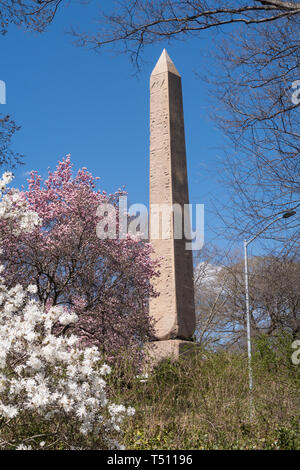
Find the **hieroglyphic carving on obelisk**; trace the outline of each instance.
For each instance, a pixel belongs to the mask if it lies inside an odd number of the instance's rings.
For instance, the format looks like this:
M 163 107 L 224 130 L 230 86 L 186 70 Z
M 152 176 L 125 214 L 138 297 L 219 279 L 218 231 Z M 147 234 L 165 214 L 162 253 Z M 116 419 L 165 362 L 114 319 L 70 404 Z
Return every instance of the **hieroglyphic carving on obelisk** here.
M 157 220 L 154 214 L 158 212 L 158 206 L 179 206 L 184 214 L 184 205 L 189 203 L 183 109 L 181 77 L 167 53 L 164 49 L 151 75 L 150 82 L 150 234 L 149 238 L 155 252 L 156 257 L 161 258 L 160 276 L 153 284 L 160 295 L 150 300 L 150 316 L 154 317 L 157 342 L 165 340 L 182 339 L 191 340 L 195 329 L 195 318 L 192 251 L 186 249 L 186 240 L 183 233 L 182 239 L 175 239 L 172 216 L 169 220 L 170 235 L 168 239 L 158 239 L 156 230 Z

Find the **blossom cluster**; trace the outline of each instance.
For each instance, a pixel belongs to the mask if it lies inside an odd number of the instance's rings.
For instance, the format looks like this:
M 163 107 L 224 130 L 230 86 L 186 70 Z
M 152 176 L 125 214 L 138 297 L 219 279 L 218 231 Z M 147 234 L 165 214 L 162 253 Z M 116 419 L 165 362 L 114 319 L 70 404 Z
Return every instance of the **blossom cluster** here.
M 56 335 L 57 325 L 61 325 L 60 331 L 78 321 L 77 315 L 60 306 L 54 306 L 46 311 L 35 295 L 38 288 L 32 284 L 25 288 L 19 284 L 11 288 L 7 287 L 1 273 L 5 268 L 0 265 L 0 422 L 4 432 L 11 422 L 22 423 L 29 429 L 32 420 L 38 420 L 42 428 L 49 430 L 36 435 L 24 435 L 21 439 L 13 435 L 8 441 L 0 437 L 0 448 L 31 449 L 52 448 L 59 443 L 60 447 L 72 449 L 93 448 L 109 449 L 120 448 L 118 441 L 121 431 L 120 425 L 126 415 L 130 416 L 134 414 L 134 409 L 110 403 L 107 397 L 104 377 L 110 373 L 110 367 L 104 364 L 98 349 L 94 346 L 83 348 L 78 343 L 78 338 L 74 335 Z M 5 205 L 5 212 L 1 212 L 0 221 L 3 213 L 15 223 L 19 224 L 21 230 L 31 230 L 39 220 L 31 216 L 26 219 L 26 210 L 23 206 L 24 217 L 13 211 L 9 213 L 9 206 L 2 198 L 0 209 Z M 11 177 L 5 174 L 1 181 L 2 194 Z
M 36 226 L 40 225 L 41 221 L 37 213 L 29 209 L 29 205 L 25 198 L 21 196 L 19 190 L 14 188 L 7 191 L 7 185 L 12 181 L 13 177 L 12 172 L 5 172 L 0 180 L 0 220 L 4 221 L 6 225 L 9 224 L 12 226 L 12 233 L 18 234 L 23 231 L 28 232 L 32 231 Z

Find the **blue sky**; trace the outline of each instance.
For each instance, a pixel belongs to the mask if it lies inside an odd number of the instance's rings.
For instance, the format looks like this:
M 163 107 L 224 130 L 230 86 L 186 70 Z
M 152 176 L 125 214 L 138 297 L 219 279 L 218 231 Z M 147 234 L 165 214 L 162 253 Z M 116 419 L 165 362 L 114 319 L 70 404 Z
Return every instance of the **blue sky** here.
M 42 34 L 29 33 L 12 26 L 7 35 L 1 38 L 1 58 L 0 79 L 6 81 L 7 93 L 7 105 L 1 105 L 0 112 L 9 113 L 22 128 L 14 139 L 14 149 L 24 154 L 25 165 L 17 169 L 14 186 L 26 185 L 26 173 L 34 168 L 46 177 L 48 167 L 54 169 L 59 159 L 70 152 L 76 169 L 85 165 L 95 176 L 100 176 L 100 187 L 111 193 L 125 184 L 131 203 L 148 203 L 149 139 L 149 76 L 165 46 L 182 76 L 189 180 L 190 203 L 205 203 L 205 241 L 214 240 L 219 224 L 211 203 L 212 196 L 226 201 L 226 194 L 219 182 L 220 176 L 217 170 L 217 161 L 220 157 L 224 138 L 209 116 L 211 103 L 208 97 L 207 85 L 197 77 L 196 73 L 207 71 L 208 61 L 208 47 L 212 41 L 208 32 L 201 41 L 177 42 L 170 46 L 164 43 L 148 47 L 145 52 L 142 70 L 138 75 L 134 75 L 136 71 L 125 54 L 116 54 L 109 48 L 99 54 L 87 49 L 74 46 L 72 36 L 65 33 L 73 25 L 88 29 L 90 18 L 96 17 L 95 5 L 71 5 L 60 12 L 48 30 Z

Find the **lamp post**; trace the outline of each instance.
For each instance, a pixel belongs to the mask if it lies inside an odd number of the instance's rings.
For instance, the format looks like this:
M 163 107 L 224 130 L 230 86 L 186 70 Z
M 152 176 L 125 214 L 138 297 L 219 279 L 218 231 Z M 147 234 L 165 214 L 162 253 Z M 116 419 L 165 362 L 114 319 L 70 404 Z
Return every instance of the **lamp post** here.
M 250 411 L 250 421 L 252 421 L 253 415 L 253 399 L 252 395 L 253 383 L 252 364 L 251 343 L 251 334 L 250 311 L 249 292 L 248 269 L 248 257 L 247 248 L 249 244 L 253 242 L 256 238 L 269 228 L 270 225 L 281 219 L 286 219 L 296 214 L 296 211 L 288 211 L 273 220 L 266 226 L 255 235 L 248 240 L 244 240 L 244 250 L 245 272 L 245 288 L 246 310 L 247 334 L 247 341 L 248 363 L 249 387 Z

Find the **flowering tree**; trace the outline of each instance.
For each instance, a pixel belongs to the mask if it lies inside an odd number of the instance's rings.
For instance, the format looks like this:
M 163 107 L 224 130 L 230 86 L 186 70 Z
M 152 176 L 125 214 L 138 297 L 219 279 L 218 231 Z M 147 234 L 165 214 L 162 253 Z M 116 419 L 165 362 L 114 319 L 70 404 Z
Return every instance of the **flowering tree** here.
M 32 298 L 37 292 L 37 286 L 31 284 L 25 289 L 19 284 L 9 289 L 5 284 L 5 280 L 1 274 L 0 282 L 0 449 L 39 449 L 44 448 L 87 449 L 103 449 L 120 448 L 117 439 L 120 433 L 120 424 L 126 415 L 134 415 L 134 409 L 110 403 L 106 397 L 104 376 L 110 372 L 110 367 L 101 361 L 100 352 L 95 346 L 80 349 L 76 335 L 61 335 L 57 337 L 53 332 L 58 324 L 64 328 L 77 322 L 78 318 L 76 314 L 60 306 L 53 306 L 46 311 L 38 300 Z M 15 236 L 32 233 L 42 222 L 38 215 L 29 209 L 29 205 L 15 189 L 6 193 L 6 186 L 13 176 L 7 172 L 0 181 L 0 218 Z M 4 266 L 0 266 L 0 274 L 5 270 Z
M 156 275 L 154 263 L 151 259 L 151 246 L 127 235 L 126 239 L 98 239 L 96 231 L 97 225 L 102 219 L 97 213 L 97 209 L 103 204 L 113 204 L 118 217 L 118 198 L 125 193 L 120 190 L 110 195 L 95 189 L 95 178 L 83 167 L 73 179 L 70 156 L 67 156 L 48 177 L 44 183 L 39 175 L 33 171 L 29 180 L 29 189 L 19 195 L 41 220 L 41 225 L 29 233 L 8 230 L 6 223 L 0 223 L 0 232 L 3 242 L 2 262 L 5 266 L 4 276 L 9 286 L 13 286 L 18 283 L 25 287 L 29 282 L 37 284 L 37 298 L 47 308 L 62 305 L 71 309 L 79 316 L 75 327 L 67 325 L 60 329 L 55 329 L 58 335 L 67 330 L 80 336 L 85 346 L 98 345 L 110 358 L 115 353 L 126 348 L 137 351 L 142 343 L 151 337 L 152 327 L 148 312 L 148 297 L 155 295 L 149 282 L 152 276 Z

